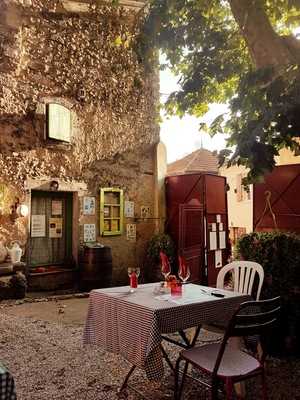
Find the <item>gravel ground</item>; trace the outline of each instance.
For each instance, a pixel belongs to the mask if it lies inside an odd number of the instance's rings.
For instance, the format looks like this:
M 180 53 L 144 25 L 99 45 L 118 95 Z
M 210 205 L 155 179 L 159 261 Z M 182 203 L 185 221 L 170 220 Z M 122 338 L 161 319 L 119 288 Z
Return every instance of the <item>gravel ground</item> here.
M 0 312 L 0 360 L 10 369 L 14 376 L 19 400 L 95 400 L 105 399 L 110 400 L 119 399 L 118 388 L 130 365 L 120 357 L 106 352 L 100 349 L 82 347 L 82 326 L 58 323 L 29 317 L 23 317 Z M 300 361 L 290 361 L 268 360 L 269 399 L 274 400 L 300 400 Z M 168 374 L 161 384 L 148 383 L 142 371 L 136 371 L 131 380 L 132 384 L 141 389 L 149 400 L 166 400 L 172 398 L 173 378 Z M 189 382 L 186 386 L 184 400 L 208 399 L 207 393 L 201 388 Z M 258 382 L 252 381 L 247 386 L 247 399 L 255 400 L 260 398 Z M 140 395 L 129 389 L 126 397 L 128 400 L 141 399 Z M 175 358 L 179 351 L 175 346 L 167 345 L 167 351 Z M 202 340 L 210 340 L 215 338 L 206 335 Z

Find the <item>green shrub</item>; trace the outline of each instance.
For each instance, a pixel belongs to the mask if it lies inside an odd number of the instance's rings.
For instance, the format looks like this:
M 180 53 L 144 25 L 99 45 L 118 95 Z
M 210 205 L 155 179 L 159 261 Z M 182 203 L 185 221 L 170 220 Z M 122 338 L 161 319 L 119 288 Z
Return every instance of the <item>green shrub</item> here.
M 148 282 L 152 282 L 161 281 L 162 277 L 159 252 L 162 251 L 168 256 L 172 268 L 174 271 L 176 252 L 174 242 L 170 236 L 166 234 L 155 234 L 150 240 L 147 247 L 147 259 L 145 271 L 145 277 Z
M 281 352 L 289 351 L 294 354 L 296 353 L 300 354 L 300 254 L 300 237 L 292 233 L 278 232 L 255 232 L 250 234 L 244 235 L 240 238 L 237 244 L 236 254 L 238 258 L 246 260 L 256 261 L 263 266 L 265 273 L 265 280 L 262 292 L 261 298 L 268 298 L 280 295 L 282 299 L 282 308 L 280 328 L 278 334 L 281 338 L 282 343 Z M 280 346 L 277 342 L 277 351 Z
M 256 261 L 262 265 L 264 269 L 266 277 L 272 277 L 272 286 L 275 292 L 283 297 L 294 291 L 296 286 L 300 286 L 300 237 L 292 234 L 281 232 L 255 232 L 241 237 L 237 244 L 237 252 L 238 258 L 242 258 L 248 260 Z

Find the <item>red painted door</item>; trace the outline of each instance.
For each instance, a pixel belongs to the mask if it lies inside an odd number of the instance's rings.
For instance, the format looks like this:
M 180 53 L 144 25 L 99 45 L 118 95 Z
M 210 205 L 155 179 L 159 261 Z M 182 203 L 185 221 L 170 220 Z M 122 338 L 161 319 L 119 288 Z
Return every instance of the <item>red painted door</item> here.
M 263 183 L 255 183 L 253 189 L 253 225 L 255 231 L 271 231 L 277 228 L 281 230 L 300 233 L 300 205 L 299 198 L 300 176 L 300 164 L 276 166 L 272 173 L 265 175 Z
M 189 265 L 191 273 L 190 281 L 200 281 L 202 272 L 201 268 L 203 265 L 203 207 L 199 206 L 191 206 L 187 204 L 181 204 L 179 207 L 179 241 L 178 248 L 179 254 L 183 255 Z

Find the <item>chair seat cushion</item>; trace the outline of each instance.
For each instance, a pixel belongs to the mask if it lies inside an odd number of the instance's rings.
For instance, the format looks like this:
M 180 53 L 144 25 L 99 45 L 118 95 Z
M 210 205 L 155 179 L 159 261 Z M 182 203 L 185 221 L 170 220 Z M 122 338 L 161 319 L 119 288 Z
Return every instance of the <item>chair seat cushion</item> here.
M 218 376 L 223 377 L 235 377 L 248 374 L 260 367 L 260 364 L 258 360 L 252 356 L 227 344 L 218 372 Z M 211 344 L 203 346 L 181 351 L 181 357 L 203 370 L 211 373 L 213 371 L 220 347 L 220 344 Z

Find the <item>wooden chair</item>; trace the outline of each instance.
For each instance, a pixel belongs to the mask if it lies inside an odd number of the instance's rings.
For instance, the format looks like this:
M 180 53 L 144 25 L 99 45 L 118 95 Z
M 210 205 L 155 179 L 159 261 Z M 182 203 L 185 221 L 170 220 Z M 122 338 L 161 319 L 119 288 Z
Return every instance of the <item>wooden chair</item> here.
M 269 331 L 274 325 L 279 315 L 280 309 L 280 296 L 273 299 L 260 301 L 251 301 L 241 304 L 230 320 L 221 343 L 215 344 L 210 344 L 199 347 L 195 347 L 181 352 L 176 364 L 174 399 L 180 400 L 188 364 L 192 364 L 196 368 L 210 375 L 211 381 L 210 390 L 211 400 L 217 399 L 219 382 L 223 381 L 225 385 L 226 395 L 227 400 L 232 399 L 233 393 L 233 385 L 238 382 L 260 375 L 262 380 L 262 389 L 263 399 L 267 400 L 267 391 L 265 379 L 265 370 L 264 365 L 266 354 L 264 345 L 262 348 L 263 352 L 260 360 L 240 350 L 229 345 L 227 340 L 231 337 L 239 337 L 251 335 L 261 335 L 262 343 L 265 343 L 264 339 Z M 180 361 L 186 361 L 180 387 L 179 386 Z
M 264 271 L 261 265 L 255 262 L 251 261 L 234 261 L 221 268 L 218 274 L 216 284 L 217 288 L 224 288 L 224 283 L 225 277 L 227 273 L 232 272 L 233 278 L 233 290 L 241 293 L 245 294 L 254 295 L 252 294 L 255 279 L 258 275 L 258 285 L 256 293 L 256 300 L 259 300 L 263 282 L 264 278 Z

